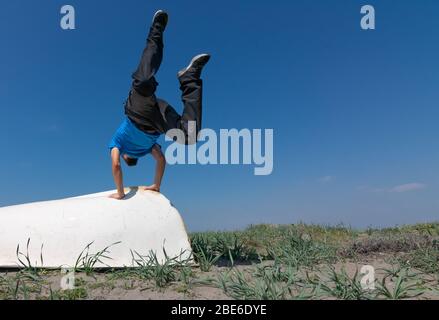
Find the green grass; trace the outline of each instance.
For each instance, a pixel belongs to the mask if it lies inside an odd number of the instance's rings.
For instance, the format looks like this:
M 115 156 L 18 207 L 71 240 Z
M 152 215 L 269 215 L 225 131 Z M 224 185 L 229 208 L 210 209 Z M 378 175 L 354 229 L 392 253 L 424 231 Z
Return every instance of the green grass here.
M 81 288 L 77 288 L 70 290 L 63 290 L 51 291 L 50 294 L 49 299 L 52 300 L 77 300 L 86 299 L 88 295 L 87 292 L 86 288 L 80 287 Z
M 111 247 L 116 245 L 121 242 L 117 242 L 110 245 L 95 253 L 90 253 L 90 248 L 94 242 L 90 242 L 80 254 L 77 259 L 75 265 L 73 269 L 76 272 L 84 272 L 88 275 L 92 275 L 95 270 L 96 265 L 100 264 L 101 265 L 107 266 L 104 261 L 112 258 L 109 255 Z
M 431 273 L 439 275 L 439 246 L 435 245 L 421 248 L 415 250 L 405 255 L 399 259 L 401 263 L 409 267 L 417 268 L 417 269 L 421 270 L 426 273 Z
M 163 288 L 167 286 L 171 283 L 179 279 L 184 281 L 185 283 L 189 283 L 191 274 L 191 271 L 189 267 L 190 258 L 182 259 L 184 252 L 182 252 L 179 256 L 173 257 L 169 257 L 165 249 L 163 250 L 164 256 L 164 261 L 159 261 L 156 253 L 151 251 L 146 257 L 134 251 L 131 252 L 133 259 L 133 261 L 136 266 L 132 271 L 140 277 L 146 280 L 153 280 L 157 288 Z
M 209 272 L 215 264 L 222 256 L 224 252 L 218 252 L 214 250 L 210 241 L 209 241 L 208 237 L 204 237 L 200 235 L 194 235 L 191 242 L 194 256 L 200 267 L 203 272 Z
M 26 274 L 30 277 L 37 278 L 39 277 L 39 269 L 37 266 L 37 262 L 36 260 L 33 264 L 30 257 L 29 248 L 31 240 L 30 237 L 27 241 L 26 248 L 26 252 L 24 253 L 23 254 L 20 250 L 20 246 L 18 244 L 16 250 L 17 261 L 18 261 L 22 271 L 23 272 L 28 273 Z M 41 246 L 40 257 L 40 262 L 42 266 L 43 264 L 43 245 Z
M 231 297 L 235 299 L 246 300 L 285 300 L 291 293 L 288 287 L 281 282 L 273 281 L 268 277 L 256 278 L 256 280 L 252 280 L 250 276 L 239 270 L 234 270 L 230 275 L 228 280 L 225 285 L 221 286 L 226 288 L 226 293 Z
M 326 263 L 335 262 L 335 247 L 319 241 L 314 241 L 308 234 L 290 233 L 285 237 L 284 241 L 280 242 L 279 246 L 271 249 L 268 249 L 272 257 L 281 264 L 287 265 L 295 268 L 306 267 L 310 268 L 321 263 Z
M 354 275 L 350 277 L 344 268 L 338 272 L 332 267 L 330 267 L 326 274 L 327 279 L 323 279 L 318 277 L 315 279 L 308 278 L 310 282 L 316 287 L 317 291 L 324 297 L 334 298 L 342 300 L 368 300 L 373 299 L 370 290 L 363 289 L 360 281 L 361 281 L 358 270 L 356 270 Z
M 392 270 L 388 271 L 386 276 L 378 283 L 377 288 L 377 298 L 381 298 L 393 300 L 410 299 L 418 297 L 428 291 L 425 286 L 425 282 L 422 278 L 418 278 L 419 274 L 411 274 L 408 269 L 402 268 L 396 273 Z

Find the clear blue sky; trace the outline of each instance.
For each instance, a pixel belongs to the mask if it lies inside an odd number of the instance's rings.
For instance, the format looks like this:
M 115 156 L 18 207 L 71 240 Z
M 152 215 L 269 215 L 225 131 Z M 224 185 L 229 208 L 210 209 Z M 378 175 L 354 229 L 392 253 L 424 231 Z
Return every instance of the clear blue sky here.
M 123 117 L 123 104 L 130 86 L 130 75 L 137 64 L 152 15 L 160 7 L 171 14 L 165 40 L 165 59 L 157 77 L 160 84 L 158 94 L 181 111 L 180 95 L 176 74 L 195 54 L 206 51 L 213 55 L 204 75 L 204 126 L 211 128 L 273 128 L 275 133 L 275 161 L 273 175 L 264 177 L 253 176 L 253 166 L 168 166 L 162 191 L 182 213 L 189 230 L 234 229 L 257 223 L 294 223 L 299 221 L 331 224 L 344 223 L 356 227 L 392 225 L 437 220 L 439 216 L 439 107 L 439 18 L 439 3 L 435 0 L 389 1 L 322 0 L 282 1 L 208 1 L 196 0 L 139 1 L 38 1 L 2 1 L 0 8 L 0 144 L 0 206 L 92 193 L 113 188 L 107 144 Z M 137 168 L 125 171 L 126 185 L 144 185 L 152 182 L 154 162 L 149 158 L 141 161 Z M 377 31 L 360 30 L 360 7 L 365 4 L 374 4 L 377 16 Z M 59 27 L 60 7 L 69 3 L 76 8 L 76 31 L 64 31 Z

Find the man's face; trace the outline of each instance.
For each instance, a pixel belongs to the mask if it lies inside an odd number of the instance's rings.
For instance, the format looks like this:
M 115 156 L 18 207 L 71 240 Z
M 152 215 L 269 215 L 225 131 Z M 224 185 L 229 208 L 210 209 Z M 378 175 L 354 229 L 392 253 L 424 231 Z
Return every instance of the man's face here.
M 137 164 L 138 159 L 136 158 L 132 158 L 125 154 L 122 157 L 128 166 L 136 166 Z

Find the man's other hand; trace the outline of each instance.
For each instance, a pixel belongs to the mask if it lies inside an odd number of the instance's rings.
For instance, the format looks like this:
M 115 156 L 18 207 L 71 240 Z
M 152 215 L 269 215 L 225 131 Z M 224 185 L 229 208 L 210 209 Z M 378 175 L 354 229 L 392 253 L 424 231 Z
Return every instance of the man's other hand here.
M 143 186 L 139 187 L 140 190 L 147 191 L 151 191 L 160 192 L 160 187 L 155 184 L 154 184 L 150 186 Z
M 108 197 L 114 199 L 118 200 L 121 200 L 125 198 L 125 194 L 122 194 L 116 193 L 111 195 Z

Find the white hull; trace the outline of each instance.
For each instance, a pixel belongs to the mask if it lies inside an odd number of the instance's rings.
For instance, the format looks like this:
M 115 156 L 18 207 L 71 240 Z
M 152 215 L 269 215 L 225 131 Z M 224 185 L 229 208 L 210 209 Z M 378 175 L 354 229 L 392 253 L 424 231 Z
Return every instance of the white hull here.
M 89 254 L 93 254 L 116 242 L 121 242 L 110 247 L 107 255 L 112 259 L 102 259 L 103 264 L 98 263 L 93 267 L 128 267 L 133 266 L 131 250 L 145 256 L 151 251 L 156 253 L 160 262 L 164 259 L 163 246 L 169 257 L 189 258 L 191 254 L 191 249 L 187 233 L 182 218 L 166 197 L 158 193 L 150 191 L 141 191 L 136 188 L 130 188 L 127 199 L 119 201 L 107 197 L 113 192 L 105 192 L 78 197 L 52 201 L 39 202 L 0 208 L 0 267 L 19 267 L 16 250 L 19 244 L 20 252 L 26 255 L 28 238 L 29 240 L 29 255 L 32 265 L 45 268 L 74 267 L 79 256 L 89 243 L 94 242 L 90 247 Z M 43 264 L 40 257 L 42 253 Z

